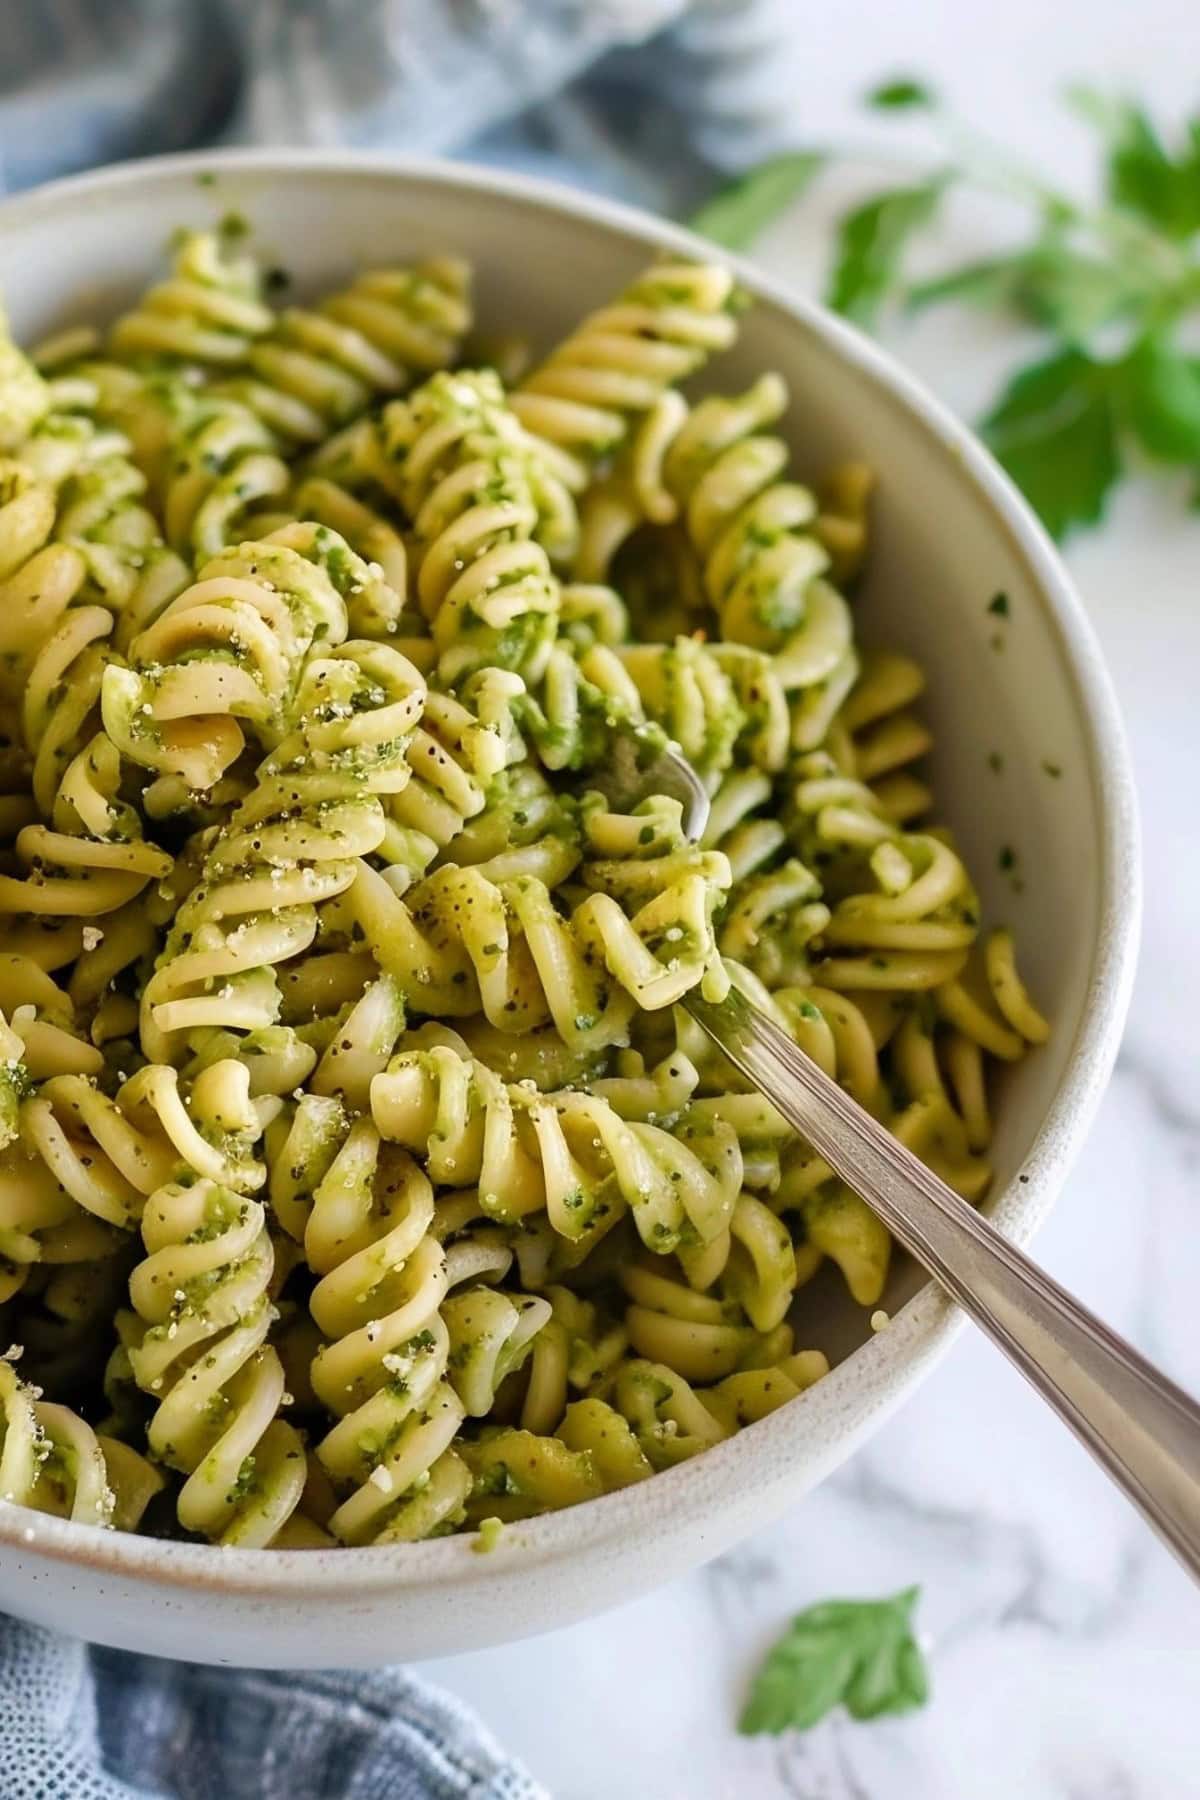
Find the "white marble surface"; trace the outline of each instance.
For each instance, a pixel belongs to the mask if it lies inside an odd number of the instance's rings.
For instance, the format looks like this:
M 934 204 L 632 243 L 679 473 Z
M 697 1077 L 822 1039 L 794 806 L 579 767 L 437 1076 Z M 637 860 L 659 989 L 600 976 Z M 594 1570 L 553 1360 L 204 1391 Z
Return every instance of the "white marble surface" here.
M 1200 1595 L 1000 1357 L 967 1335 L 921 1392 L 851 1463 L 777 1525 L 705 1569 L 613 1614 L 551 1636 L 434 1665 L 428 1671 L 470 1701 L 561 1800 L 1185 1800 L 1200 1793 Z M 1124 1054 L 1085 1153 L 1036 1249 L 1049 1268 L 1186 1384 L 1200 1391 L 1198 1163 L 1200 1156 L 1200 990 L 1197 811 L 1200 788 L 1200 520 L 1161 488 L 1138 483 L 1123 492 L 1104 531 L 1076 540 L 1068 555 L 1110 659 L 1131 734 L 1143 805 L 1147 908 L 1141 968 Z M 1196 12 L 1171 0 L 1059 7 L 1013 0 L 983 30 L 981 10 L 927 3 L 913 10 L 856 0 L 826 17 L 813 55 L 829 65 L 817 123 L 842 118 L 846 96 L 899 65 L 939 74 L 986 124 L 1066 173 L 1081 167 L 1081 143 L 1050 97 L 1059 75 L 1129 83 L 1173 106 L 1195 78 Z M 737 1708 L 755 1660 L 795 1610 L 827 1595 L 885 1593 L 919 1581 L 935 1694 L 926 1712 L 869 1727 L 835 1719 L 804 1736 L 743 1741 L 733 1731 Z M 1012 343 L 949 313 L 891 341 L 951 404 L 972 415 Z M 812 203 L 770 235 L 762 260 L 813 290 L 820 207 Z M 992 226 L 971 214 L 954 223 L 971 251 Z

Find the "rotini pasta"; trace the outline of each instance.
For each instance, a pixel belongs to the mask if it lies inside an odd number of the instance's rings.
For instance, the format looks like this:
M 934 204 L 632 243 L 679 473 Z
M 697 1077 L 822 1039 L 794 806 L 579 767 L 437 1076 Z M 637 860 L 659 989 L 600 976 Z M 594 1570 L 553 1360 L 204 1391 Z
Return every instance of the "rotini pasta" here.
M 736 335 L 737 290 L 730 274 L 721 267 L 663 260 L 645 271 L 614 303 L 591 315 L 518 385 L 512 406 L 523 427 L 553 450 L 554 466 L 573 490 L 584 487 L 595 464 L 619 447 L 635 421 L 651 410 L 664 391 L 690 376 L 714 353 L 729 347 Z
M 331 577 L 330 564 L 351 554 L 341 541 L 311 531 L 303 548 L 292 546 L 287 528 L 262 543 L 245 543 L 203 565 L 199 580 L 177 597 L 129 645 L 130 668 L 115 665 L 106 673 L 102 703 L 106 730 L 125 758 L 142 766 L 182 778 L 190 789 L 210 790 L 240 754 L 246 742 L 242 722 L 247 721 L 264 749 L 283 737 L 307 650 L 319 639 L 334 646 L 347 635 L 346 606 Z
M 650 1248 L 666 1250 L 686 1238 L 707 1242 L 723 1229 L 735 1200 L 742 1171 L 736 1135 L 719 1120 L 690 1120 L 685 1111 L 671 1119 L 672 1129 L 645 1121 L 624 1119 L 606 1099 L 572 1090 L 550 1095 L 499 1079 L 489 1068 L 446 1047 L 400 1053 L 371 1084 L 371 1113 L 382 1136 L 418 1154 L 436 1184 L 476 1188 L 485 1215 L 513 1225 L 543 1210 L 558 1236 L 576 1240 L 607 1235 L 626 1211 L 632 1212 L 640 1236 Z
M 555 630 L 560 588 L 541 540 L 556 533 L 544 523 L 574 508 L 525 437 L 494 375 L 488 372 L 437 374 L 408 400 L 391 404 L 383 417 L 386 455 L 397 465 L 397 489 L 412 526 L 419 557 L 415 591 L 437 647 L 439 677 L 453 687 L 479 667 L 509 668 L 535 679 L 542 673 Z
M 135 1531 L 149 1501 L 162 1485 L 162 1479 L 147 1459 L 128 1446 L 94 1433 L 84 1420 L 64 1406 L 36 1398 L 34 1391 L 19 1379 L 9 1361 L 0 1358 L 0 1501 L 86 1524 Z
M 402 897 L 365 862 L 360 862 L 343 904 L 382 969 L 401 984 L 406 1004 L 415 1013 L 454 1018 L 479 1013 L 497 1030 L 517 1036 L 550 1023 L 570 1049 L 592 1048 L 624 1040 L 635 1007 L 667 1007 L 696 985 L 720 998 L 727 982 L 716 951 L 712 920 L 715 892 L 705 855 L 681 843 L 678 802 L 663 801 L 659 822 L 650 813 L 590 821 L 591 846 L 598 852 L 611 845 L 625 854 L 584 860 L 579 872 L 593 890 L 566 918 L 556 909 L 549 881 L 527 873 L 493 882 L 479 867 L 444 865 Z M 579 861 L 578 849 L 557 839 L 560 881 Z
M 131 1275 L 130 1297 L 147 1330 L 129 1354 L 135 1379 L 156 1403 L 147 1436 L 154 1457 L 186 1476 L 176 1504 L 183 1527 L 224 1543 L 259 1545 L 271 1543 L 297 1506 L 307 1476 L 302 1443 L 295 1430 L 277 1417 L 284 1393 L 282 1364 L 266 1337 L 276 1314 L 269 1296 L 274 1257 L 262 1205 L 204 1177 L 189 1186 L 169 1182 L 150 1196 L 143 1215 L 142 1232 L 147 1254 Z
M 333 430 L 358 416 L 374 399 L 403 391 L 415 378 L 453 363 L 471 323 L 469 268 L 459 260 L 447 256 L 406 268 L 384 269 L 360 275 L 350 287 L 321 299 L 313 308 L 288 307 L 249 341 L 243 358 L 249 370 L 225 385 L 225 390 L 241 401 L 286 444 L 317 444 Z
M 118 358 L 226 367 L 244 362 L 253 341 L 271 329 L 274 315 L 261 299 L 261 279 L 251 257 L 226 255 L 221 239 L 213 233 L 188 232 L 179 244 L 168 279 L 149 288 L 135 306 L 116 321 L 108 336 L 108 348 Z
M 740 298 L 723 267 L 660 260 L 524 375 L 473 337 L 468 268 L 452 257 L 364 273 L 324 299 L 275 311 L 254 259 L 229 231 L 183 235 L 171 270 L 108 329 L 71 328 L 26 358 L 0 327 L 0 1332 L 0 1499 L 91 1525 L 282 1549 L 401 1543 L 601 1498 L 706 1450 L 800 1396 L 828 1371 L 807 1287 L 820 1270 L 868 1310 L 885 1295 L 892 1240 L 872 1211 L 717 1051 L 682 1003 L 738 987 L 858 1102 L 971 1202 L 990 1182 L 990 1073 L 1046 1039 L 1006 929 L 986 930 L 967 861 L 932 812 L 920 667 L 901 653 L 859 648 L 844 595 L 869 552 L 871 471 L 845 462 L 811 488 L 793 478 L 778 424 L 788 395 L 771 373 L 740 395 L 685 398 L 678 387 L 735 339 Z M 683 750 L 712 800 L 703 841 L 688 839 L 679 801 L 659 795 L 622 814 L 592 788 L 627 728 Z
M 307 1260 L 318 1280 L 309 1300 L 313 1317 L 327 1340 L 312 1362 L 312 1390 L 338 1421 L 317 1446 L 318 1459 L 344 1497 L 327 1524 L 345 1542 L 389 1541 L 410 1535 L 414 1509 L 409 1494 L 415 1487 L 422 1496 L 417 1512 L 425 1532 L 437 1525 L 466 1498 L 467 1480 L 450 1446 L 464 1417 L 464 1405 L 447 1374 L 452 1335 L 443 1307 L 448 1285 L 445 1255 L 433 1232 L 433 1187 L 409 1157 L 384 1143 L 369 1118 L 356 1120 L 314 1194 L 303 1237 Z

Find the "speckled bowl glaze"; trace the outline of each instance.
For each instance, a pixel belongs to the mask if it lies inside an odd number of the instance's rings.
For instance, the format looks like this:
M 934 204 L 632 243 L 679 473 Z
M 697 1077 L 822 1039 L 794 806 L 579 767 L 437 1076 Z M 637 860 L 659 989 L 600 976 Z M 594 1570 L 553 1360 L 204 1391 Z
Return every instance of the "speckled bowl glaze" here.
M 936 792 L 980 885 L 988 918 L 1017 927 L 1023 971 L 1055 1027 L 1051 1043 L 1010 1072 L 998 1095 L 992 1216 L 1017 1241 L 1028 1240 L 1050 1206 L 1079 1147 L 1114 1060 L 1134 968 L 1139 902 L 1134 794 L 1121 724 L 1095 639 L 1057 555 L 1020 497 L 973 437 L 873 345 L 834 318 L 743 267 L 738 273 L 755 300 L 734 351 L 715 362 L 707 381 L 729 392 L 767 368 L 783 371 L 793 396 L 787 430 L 802 474 L 848 454 L 871 460 L 880 475 L 869 578 L 858 605 L 861 637 L 914 653 L 928 668 Z M 828 1347 L 839 1366 L 809 1393 L 705 1455 L 624 1492 L 507 1530 L 493 1553 L 480 1556 L 467 1536 L 387 1548 L 305 1553 L 230 1551 L 97 1531 L 0 1504 L 0 1607 L 103 1643 L 214 1663 L 278 1666 L 367 1665 L 462 1650 L 557 1627 L 630 1597 L 713 1556 L 792 1505 L 850 1454 L 922 1380 L 951 1341 L 961 1318 L 907 1259 L 898 1259 L 884 1303 L 893 1323 L 877 1336 L 831 1282 L 806 1289 L 800 1341 Z M 247 218 L 265 256 L 290 270 L 302 295 L 358 266 L 453 250 L 476 264 L 480 318 L 547 343 L 613 292 L 660 246 L 703 257 L 706 245 L 647 216 L 527 180 L 464 167 L 270 151 L 163 159 L 67 181 L 0 206 L 0 283 L 21 338 L 110 310 L 157 273 L 172 228 L 208 225 L 231 209 Z M 1001 845 L 1015 850 L 1023 886 L 999 867 Z M 998 590 L 1009 596 L 1007 620 L 987 611 Z

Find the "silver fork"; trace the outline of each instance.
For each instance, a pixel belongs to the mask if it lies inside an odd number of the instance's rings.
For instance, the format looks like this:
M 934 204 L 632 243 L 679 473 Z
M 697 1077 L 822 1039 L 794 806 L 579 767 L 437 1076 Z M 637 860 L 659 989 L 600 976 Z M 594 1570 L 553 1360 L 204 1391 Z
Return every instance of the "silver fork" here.
M 690 992 L 682 1003 L 732 1063 L 868 1204 L 902 1243 L 1008 1356 L 1098 1460 L 1196 1579 L 1200 1580 L 1200 1406 L 1052 1279 L 925 1166 L 813 1062 L 777 1025 L 735 989 L 718 1004 Z M 683 757 L 633 729 L 614 731 L 608 765 L 589 778 L 615 809 L 626 813 L 654 794 L 679 799 L 688 838 L 699 841 L 707 825 L 710 798 L 700 778 Z

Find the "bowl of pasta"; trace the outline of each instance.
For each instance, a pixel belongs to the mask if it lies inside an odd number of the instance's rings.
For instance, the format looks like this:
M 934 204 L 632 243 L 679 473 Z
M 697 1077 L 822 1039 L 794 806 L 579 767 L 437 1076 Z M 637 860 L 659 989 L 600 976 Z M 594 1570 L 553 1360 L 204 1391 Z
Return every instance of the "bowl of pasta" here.
M 0 1593 L 5 1610 L 117 1646 L 246 1665 L 363 1664 L 481 1645 L 566 1623 L 710 1557 L 799 1498 L 889 1414 L 951 1341 L 958 1318 L 872 1215 L 703 1038 L 679 1002 L 739 985 L 909 1147 L 1023 1241 L 1061 1185 L 1114 1058 L 1132 973 L 1138 911 L 1134 803 L 1120 723 L 1096 645 L 1056 554 L 1012 487 L 971 436 L 855 331 L 658 220 L 526 180 L 467 168 L 288 152 L 170 158 L 65 181 L 0 208 L 0 823 Z M 711 793 L 709 829 L 695 845 L 667 796 L 617 814 L 588 782 L 630 721 L 678 743 Z

